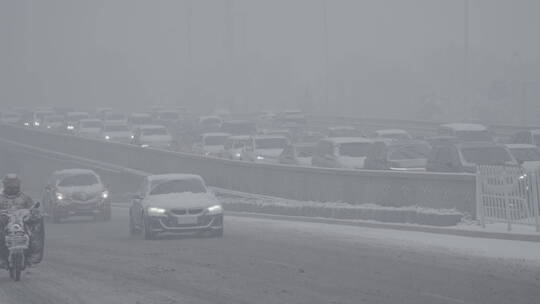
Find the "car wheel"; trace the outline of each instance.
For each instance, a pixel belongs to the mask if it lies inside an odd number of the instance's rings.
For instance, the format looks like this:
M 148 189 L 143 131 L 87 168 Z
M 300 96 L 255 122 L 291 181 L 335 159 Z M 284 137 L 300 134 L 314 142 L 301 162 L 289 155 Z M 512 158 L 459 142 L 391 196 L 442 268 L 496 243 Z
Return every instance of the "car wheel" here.
M 109 203 L 102 208 L 99 213 L 95 215 L 95 219 L 96 221 L 105 222 L 110 221 L 111 217 L 111 207 Z
M 51 218 L 53 223 L 60 223 L 61 221 L 61 215 L 60 211 L 56 208 L 55 207 L 51 207 L 52 211 L 51 212 Z
M 217 230 L 212 231 L 212 234 L 210 234 L 214 237 L 223 237 L 224 229 L 223 227 Z
M 156 234 L 150 230 L 149 224 L 147 219 L 146 216 L 143 215 L 142 222 L 142 235 L 145 240 L 151 240 L 155 238 Z

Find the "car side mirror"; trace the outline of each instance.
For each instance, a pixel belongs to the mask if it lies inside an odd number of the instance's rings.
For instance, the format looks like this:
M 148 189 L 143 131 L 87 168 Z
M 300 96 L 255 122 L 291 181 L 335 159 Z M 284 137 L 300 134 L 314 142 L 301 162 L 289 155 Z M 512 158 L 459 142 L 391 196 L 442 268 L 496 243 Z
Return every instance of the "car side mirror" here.
M 32 205 L 32 209 L 39 209 L 41 204 L 39 203 L 41 202 L 35 202 L 33 206 Z

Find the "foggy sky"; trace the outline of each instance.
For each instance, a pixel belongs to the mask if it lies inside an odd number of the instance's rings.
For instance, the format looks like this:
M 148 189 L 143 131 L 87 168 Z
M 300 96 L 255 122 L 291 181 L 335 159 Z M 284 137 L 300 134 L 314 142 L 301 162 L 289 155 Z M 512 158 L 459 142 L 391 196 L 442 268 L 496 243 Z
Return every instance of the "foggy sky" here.
M 176 104 L 207 111 L 216 106 L 241 111 L 284 108 L 300 108 L 376 117 L 437 118 L 433 113 L 418 114 L 424 106 L 419 101 L 428 95 L 444 100 L 441 111 L 456 118 L 480 118 L 484 108 L 497 109 L 519 103 L 522 109 L 497 119 L 513 121 L 515 114 L 524 115 L 540 101 L 540 17 L 540 0 L 469 0 L 469 91 L 464 91 L 465 0 L 326 0 L 328 66 L 325 65 L 324 0 L 250 0 L 166 1 L 102 0 L 84 1 L 64 0 L 30 1 L 0 0 L 0 97 L 2 105 L 58 105 L 90 108 L 109 104 L 119 109 L 140 108 L 152 104 Z M 493 83 L 504 83 L 502 93 L 491 96 Z M 325 78 L 328 77 L 328 103 L 325 96 Z M 469 104 L 463 105 L 464 94 L 468 96 Z M 537 119 L 524 116 L 518 119 Z

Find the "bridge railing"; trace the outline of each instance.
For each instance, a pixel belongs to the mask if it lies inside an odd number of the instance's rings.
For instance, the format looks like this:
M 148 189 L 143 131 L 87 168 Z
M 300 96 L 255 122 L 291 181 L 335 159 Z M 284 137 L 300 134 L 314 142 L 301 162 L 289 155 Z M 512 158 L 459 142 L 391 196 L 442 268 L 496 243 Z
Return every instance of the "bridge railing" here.
M 177 172 L 194 173 L 203 176 L 209 185 L 237 191 L 308 201 L 331 202 L 339 201 L 353 204 L 370 203 L 386 206 L 408 206 L 415 205 L 433 208 L 455 209 L 475 215 L 475 177 L 471 174 L 459 174 L 357 170 L 332 169 L 251 163 L 214 158 L 191 154 L 143 148 L 127 144 L 114 143 L 54 133 L 3 124 L 0 128 L 0 137 L 9 140 L 41 148 L 113 164 L 152 173 L 168 173 Z

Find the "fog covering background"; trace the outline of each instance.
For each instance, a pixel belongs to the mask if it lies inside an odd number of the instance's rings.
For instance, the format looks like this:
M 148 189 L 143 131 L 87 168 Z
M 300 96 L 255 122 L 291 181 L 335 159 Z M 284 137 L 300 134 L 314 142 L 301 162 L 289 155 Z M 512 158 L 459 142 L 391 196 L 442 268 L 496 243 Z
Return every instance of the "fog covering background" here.
M 0 0 L 0 101 L 3 106 L 61 105 L 88 108 L 111 105 L 119 109 L 142 109 L 149 104 L 175 104 L 201 111 L 224 107 L 243 112 L 265 109 L 302 108 L 306 110 L 372 117 L 392 117 L 433 120 L 481 119 L 486 122 L 540 123 L 537 113 L 540 108 L 540 17 L 540 0 L 332 0 L 229 0 L 187 1 L 102 0 L 84 1 L 64 0 L 30 1 Z M 469 63 L 467 75 L 465 68 L 466 6 L 468 2 Z M 326 12 L 326 37 L 324 22 Z

